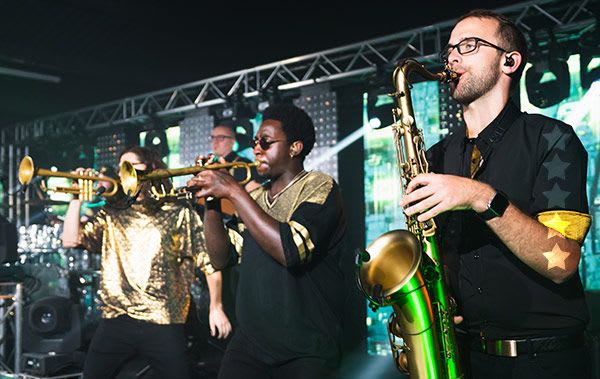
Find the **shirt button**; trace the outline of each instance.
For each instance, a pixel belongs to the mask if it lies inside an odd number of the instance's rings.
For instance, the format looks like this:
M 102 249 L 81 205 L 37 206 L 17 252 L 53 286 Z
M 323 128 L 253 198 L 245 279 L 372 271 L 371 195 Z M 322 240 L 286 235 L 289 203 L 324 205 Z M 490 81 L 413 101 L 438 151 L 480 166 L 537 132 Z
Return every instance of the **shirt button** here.
M 483 293 L 483 289 L 480 287 L 478 287 L 477 290 L 478 293 L 481 294 Z
M 474 259 L 478 259 L 480 258 L 480 254 L 477 252 L 476 251 L 473 255 Z

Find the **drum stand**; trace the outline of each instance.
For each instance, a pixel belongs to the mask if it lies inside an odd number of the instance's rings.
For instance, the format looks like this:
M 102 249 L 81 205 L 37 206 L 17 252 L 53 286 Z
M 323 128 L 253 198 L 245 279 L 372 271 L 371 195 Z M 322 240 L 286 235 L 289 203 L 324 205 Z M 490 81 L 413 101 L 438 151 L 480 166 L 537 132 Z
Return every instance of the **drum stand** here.
M 23 284 L 15 282 L 0 282 L 0 355 L 4 358 L 6 350 L 6 343 L 7 321 L 12 313 L 15 327 L 14 340 L 14 374 L 19 375 L 21 370 L 22 342 L 23 310 Z M 12 303 L 6 306 L 6 301 L 12 301 Z M 8 288 L 7 292 L 4 288 Z

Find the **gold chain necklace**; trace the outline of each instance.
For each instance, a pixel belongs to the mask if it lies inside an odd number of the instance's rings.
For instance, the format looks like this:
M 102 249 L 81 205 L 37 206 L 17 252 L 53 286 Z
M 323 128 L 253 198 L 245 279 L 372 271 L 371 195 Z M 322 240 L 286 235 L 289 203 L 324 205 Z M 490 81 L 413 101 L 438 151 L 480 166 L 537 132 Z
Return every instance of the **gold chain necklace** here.
M 301 179 L 304 175 L 308 173 L 304 169 L 299 172 L 299 173 L 295 175 L 292 179 L 284 188 L 273 195 L 269 195 L 269 191 L 265 191 L 265 199 L 268 206 L 271 207 L 275 202 L 280 195 L 291 186 L 296 182 Z

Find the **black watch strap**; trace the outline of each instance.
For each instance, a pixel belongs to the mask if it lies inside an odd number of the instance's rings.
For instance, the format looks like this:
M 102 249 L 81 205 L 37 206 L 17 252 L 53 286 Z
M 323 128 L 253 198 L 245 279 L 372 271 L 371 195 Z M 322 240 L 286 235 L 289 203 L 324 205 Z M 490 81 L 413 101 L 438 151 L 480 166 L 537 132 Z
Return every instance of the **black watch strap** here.
M 507 198 L 505 194 L 500 191 L 497 191 L 495 196 L 493 197 L 488 206 L 488 209 L 482 212 L 476 214 L 483 220 L 488 221 L 496 217 L 499 217 L 503 215 L 505 211 L 509 204 L 509 200 Z

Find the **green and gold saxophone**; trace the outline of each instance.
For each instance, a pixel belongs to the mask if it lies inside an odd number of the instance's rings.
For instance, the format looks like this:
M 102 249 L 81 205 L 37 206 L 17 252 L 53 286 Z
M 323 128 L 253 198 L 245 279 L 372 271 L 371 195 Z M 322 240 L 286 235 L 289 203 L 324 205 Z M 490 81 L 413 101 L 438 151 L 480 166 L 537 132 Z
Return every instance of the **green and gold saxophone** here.
M 394 359 L 398 369 L 410 375 L 411 379 L 451 379 L 463 377 L 460 365 L 453 322 L 455 306 L 448 294 L 444 267 L 436 240 L 436 226 L 433 220 L 419 222 L 416 215 L 406 217 L 407 230 L 394 230 L 381 235 L 360 254 L 358 261 L 358 282 L 373 308 L 391 305 L 394 311 L 388 321 L 388 334 Z M 457 74 L 447 68 L 439 73 L 432 73 L 414 59 L 407 59 L 400 62 L 393 74 L 396 104 L 393 110 L 394 122 L 392 126 L 394 133 L 394 142 L 403 190 L 416 175 L 429 172 L 422 132 L 416 126 L 410 91 L 409 75 L 414 72 L 426 79 L 447 82 L 457 79 Z

